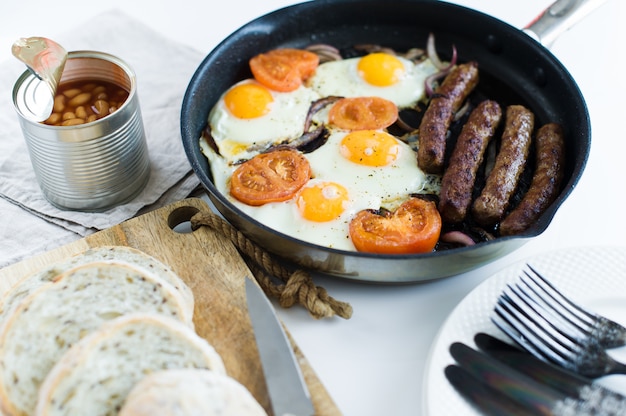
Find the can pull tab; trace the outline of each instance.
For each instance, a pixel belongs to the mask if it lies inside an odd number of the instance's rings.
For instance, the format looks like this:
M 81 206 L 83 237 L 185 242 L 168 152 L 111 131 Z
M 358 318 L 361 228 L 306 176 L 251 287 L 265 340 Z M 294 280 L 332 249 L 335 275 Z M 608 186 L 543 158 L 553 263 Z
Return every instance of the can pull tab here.
M 40 84 L 35 87 L 29 103 L 29 113 L 35 121 L 42 121 L 48 118 L 52 112 L 54 101 L 54 97 L 61 78 L 67 57 L 67 51 L 59 44 L 49 39 L 41 37 L 30 37 L 28 38 L 21 38 L 14 43 L 12 47 L 12 52 L 15 57 L 24 63 L 28 68 L 38 79 Z

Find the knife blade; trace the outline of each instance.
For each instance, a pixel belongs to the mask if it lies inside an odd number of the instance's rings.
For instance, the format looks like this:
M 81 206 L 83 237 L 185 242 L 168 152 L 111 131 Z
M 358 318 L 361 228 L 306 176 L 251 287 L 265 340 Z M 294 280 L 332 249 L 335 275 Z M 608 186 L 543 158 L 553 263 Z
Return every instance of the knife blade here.
M 523 373 L 490 356 L 457 342 L 451 345 L 450 352 L 459 365 L 467 371 L 477 380 L 507 396 L 523 406 L 531 410 L 537 415 L 591 414 L 614 415 L 626 415 L 626 397 L 612 392 L 608 395 L 606 389 L 600 389 L 593 385 L 588 385 L 581 389 L 579 396 L 570 395 L 534 379 Z
M 575 373 L 539 359 L 529 353 L 485 333 L 479 333 L 473 338 L 477 347 L 488 355 L 527 375 L 532 378 L 548 385 L 569 395 L 576 396 L 580 396 L 580 390 L 593 383 L 593 380 L 584 377 Z
M 532 412 L 507 396 L 483 383 L 462 367 L 455 365 L 448 365 L 444 370 L 446 377 L 459 393 L 475 407 L 482 414 L 489 416 L 515 415 L 518 416 L 535 416 Z
M 315 412 L 310 394 L 290 343 L 275 313 L 273 306 L 259 286 L 251 278 L 246 278 L 246 292 L 249 315 L 251 320 L 271 403 L 274 416 L 312 416 Z

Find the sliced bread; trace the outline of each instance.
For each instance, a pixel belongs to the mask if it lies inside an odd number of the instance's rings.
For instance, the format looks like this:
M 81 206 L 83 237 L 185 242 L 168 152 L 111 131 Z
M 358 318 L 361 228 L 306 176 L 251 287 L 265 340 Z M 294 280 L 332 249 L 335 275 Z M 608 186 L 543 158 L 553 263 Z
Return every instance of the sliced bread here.
M 236 380 L 224 374 L 200 369 L 170 369 L 156 372 L 149 374 L 135 385 L 128 395 L 118 416 L 267 416 L 266 412 L 247 389 Z
M 173 319 L 157 315 L 143 314 L 133 314 L 121 317 L 104 324 L 99 330 L 91 333 L 67 351 L 50 372 L 41 387 L 35 415 L 88 415 L 92 416 L 107 415 L 113 416 L 118 414 L 128 394 L 136 383 L 152 372 L 166 369 L 189 368 L 202 368 L 225 374 L 224 365 L 220 357 L 210 344 L 188 327 Z
M 193 315 L 194 303 L 194 298 L 191 290 L 173 270 L 155 258 L 139 250 L 124 246 L 101 246 L 103 247 L 92 248 L 62 261 L 50 265 L 32 274 L 23 277 L 14 285 L 0 302 L 0 328 L 7 317 L 20 303 L 30 293 L 44 284 L 49 282 L 59 275 L 74 267 L 93 262 L 106 262 L 127 263 L 147 272 L 156 274 L 178 290 L 186 301 L 186 307 L 189 315 Z
M 0 332 L 0 400 L 3 409 L 7 415 L 30 415 L 35 407 L 39 387 L 51 368 L 68 349 L 86 335 L 97 329 L 105 322 L 123 315 L 138 312 L 151 312 L 178 319 L 189 327 L 194 326 L 181 293 L 154 274 L 145 272 L 125 263 L 101 262 L 84 264 L 59 275 L 31 292 L 8 317 Z

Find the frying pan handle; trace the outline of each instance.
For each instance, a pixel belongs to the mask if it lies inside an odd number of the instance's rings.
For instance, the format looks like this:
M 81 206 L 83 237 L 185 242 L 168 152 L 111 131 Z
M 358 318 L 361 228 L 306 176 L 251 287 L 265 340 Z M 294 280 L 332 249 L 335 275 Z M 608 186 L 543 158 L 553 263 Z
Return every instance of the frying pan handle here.
M 523 30 L 543 45 L 549 48 L 556 39 L 562 34 L 608 0 L 557 0 L 540 14 L 529 24 Z

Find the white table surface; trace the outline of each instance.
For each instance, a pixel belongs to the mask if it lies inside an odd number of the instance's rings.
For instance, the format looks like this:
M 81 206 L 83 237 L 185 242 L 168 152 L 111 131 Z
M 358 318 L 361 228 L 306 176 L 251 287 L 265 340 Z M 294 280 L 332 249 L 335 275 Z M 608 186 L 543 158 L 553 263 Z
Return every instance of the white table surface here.
M 610 1 L 559 38 L 551 50 L 563 62 L 577 82 L 588 104 L 592 122 L 593 140 L 590 158 L 578 186 L 562 206 L 547 231 L 515 252 L 489 265 L 462 275 L 422 284 L 398 286 L 378 286 L 324 278 L 316 280 L 333 296 L 352 304 L 355 313 L 351 319 L 313 320 L 301 307 L 278 311 L 281 317 L 342 412 L 350 416 L 387 415 L 421 415 L 423 376 L 429 348 L 441 325 L 457 303 L 482 281 L 509 264 L 549 250 L 594 245 L 625 245 L 626 222 L 622 221 L 626 188 L 624 177 L 626 146 L 625 121 L 626 77 L 623 73 L 626 2 L 619 0 Z M 206 54 L 221 40 L 244 23 L 258 16 L 294 2 L 287 0 L 230 0 L 217 2 L 213 0 L 149 1 L 108 0 L 100 2 L 21 0 L 5 0 L 0 3 L 0 62 L 11 59 L 10 46 L 19 37 L 44 36 L 52 38 L 84 20 L 112 8 L 118 8 L 170 38 L 189 45 Z M 523 27 L 552 2 L 548 0 L 505 1 L 481 0 L 458 0 L 454 2 L 488 13 L 517 27 Z

